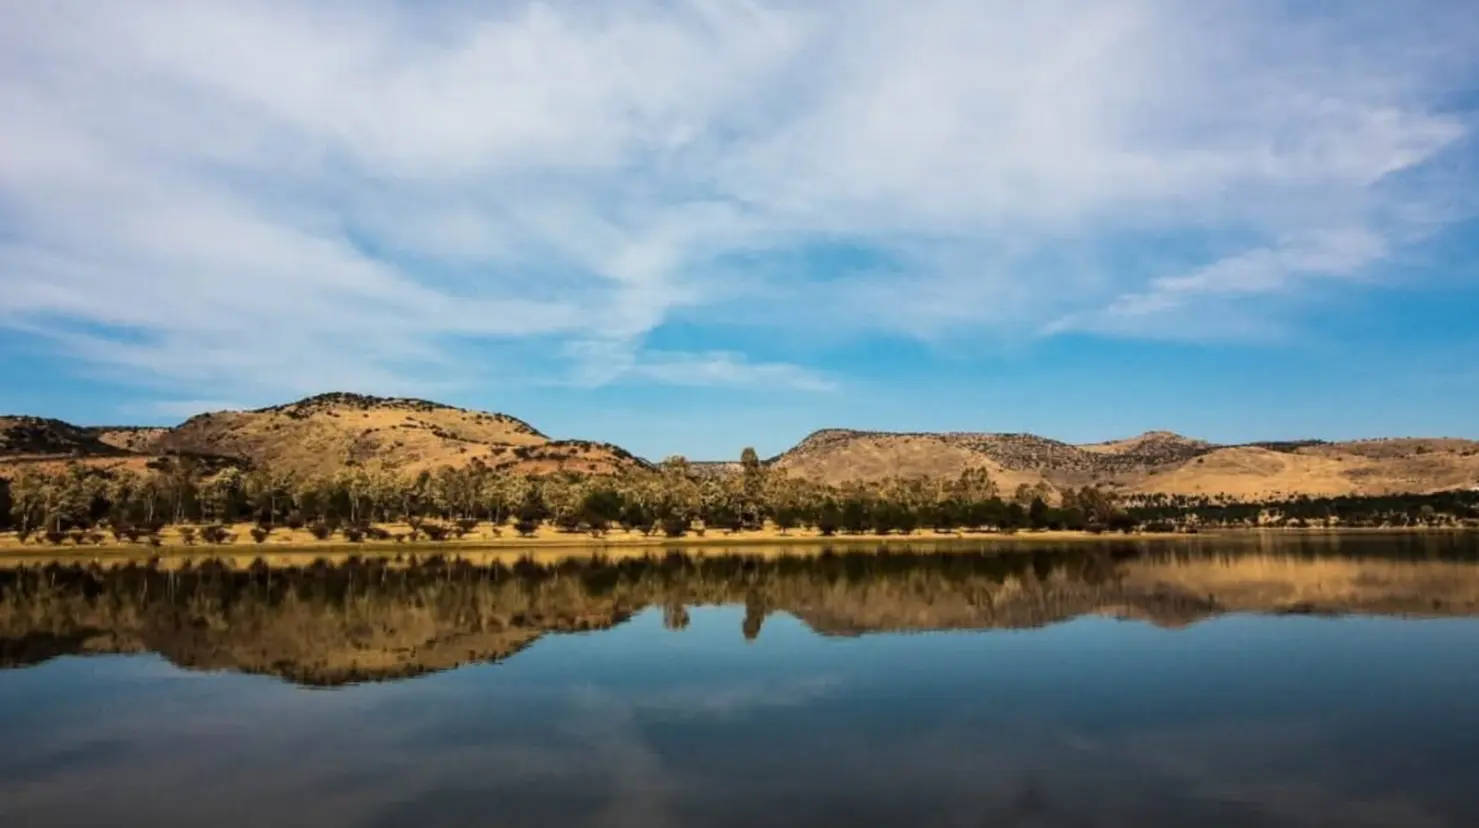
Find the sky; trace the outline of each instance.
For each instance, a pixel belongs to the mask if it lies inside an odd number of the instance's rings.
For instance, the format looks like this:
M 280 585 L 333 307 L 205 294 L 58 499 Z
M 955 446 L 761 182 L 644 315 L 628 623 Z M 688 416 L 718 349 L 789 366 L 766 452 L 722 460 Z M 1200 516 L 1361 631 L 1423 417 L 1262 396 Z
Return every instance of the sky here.
M 1466 0 L 1315 1 L 677 0 L 494 2 L 463 0 L 118 0 L 0 0 L 0 411 L 94 423 L 171 423 L 205 410 L 269 405 L 327 391 L 413 396 L 512 414 L 555 436 L 610 440 L 646 456 L 736 457 L 744 445 L 775 454 L 815 429 L 1029 431 L 1082 442 L 1165 428 L 1216 440 L 1413 435 L 1479 436 L 1479 15 Z

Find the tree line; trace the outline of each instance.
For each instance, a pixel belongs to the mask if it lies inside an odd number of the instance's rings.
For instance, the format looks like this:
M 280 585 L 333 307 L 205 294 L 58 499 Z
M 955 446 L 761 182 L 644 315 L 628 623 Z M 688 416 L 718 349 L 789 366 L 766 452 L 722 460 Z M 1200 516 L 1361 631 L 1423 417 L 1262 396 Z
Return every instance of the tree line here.
M 1399 527 L 1479 525 L 1479 489 L 1460 489 L 1426 494 L 1351 495 L 1329 497 L 1302 496 L 1255 502 L 1240 502 L 1226 497 L 1199 497 L 1180 495 L 1142 495 L 1125 504 L 1129 515 L 1136 523 L 1148 527 L 1198 525 L 1216 527 L 1266 526 L 1309 527 L 1334 526 L 1361 527 Z
M 218 467 L 187 456 L 162 458 L 143 473 L 73 463 L 58 469 L 25 468 L 0 482 L 0 530 L 51 543 L 101 541 L 109 531 L 119 540 L 155 542 L 165 526 L 175 526 L 187 543 L 234 540 L 226 526 L 251 523 L 250 538 L 260 543 L 279 528 L 305 529 L 318 538 L 439 540 L 464 535 L 482 524 L 531 536 L 542 525 L 599 536 L 616 529 L 676 537 L 707 531 L 737 532 L 771 526 L 783 533 L 806 527 L 822 535 L 1061 529 L 1097 531 L 1189 531 L 1206 526 L 1289 525 L 1401 526 L 1479 523 L 1479 491 L 1369 497 L 1298 498 L 1262 503 L 1242 503 L 1227 498 L 1145 495 L 1121 500 L 1094 486 L 1056 491 L 1045 484 L 1004 493 L 984 470 L 970 469 L 953 478 L 895 477 L 872 482 L 831 485 L 796 478 L 761 463 L 754 451 L 747 448 L 735 473 L 716 473 L 673 456 L 654 468 L 616 476 L 511 474 L 478 462 L 409 474 L 386 463 L 350 466 L 329 476 L 301 476 L 266 468 Z M 386 525 L 409 526 L 399 538 Z
M 599 536 L 615 528 L 674 537 L 705 531 L 737 532 L 771 526 L 784 533 L 804 526 L 823 534 L 909 534 L 922 530 L 1133 529 L 1133 523 L 1108 495 L 1092 487 L 1055 494 L 1048 486 L 1023 487 L 1006 497 L 984 470 L 968 470 L 950 479 L 902 478 L 837 486 L 802 480 L 763 465 L 753 450 L 746 449 L 737 473 L 713 473 L 674 456 L 652 469 L 615 476 L 506 474 L 478 461 L 411 475 L 384 463 L 348 467 L 330 476 L 299 476 L 263 468 L 209 468 L 191 457 L 167 457 L 145 473 L 72 464 L 55 471 L 27 469 L 0 483 L 0 528 L 54 542 L 111 531 L 119 539 L 147 539 L 168 526 L 180 526 L 188 541 L 218 542 L 228 524 L 253 523 L 252 537 L 260 542 L 278 527 L 306 529 L 322 539 L 338 534 L 349 540 L 385 539 L 387 523 L 409 525 L 413 541 L 461 535 L 484 523 L 530 535 L 542 525 Z

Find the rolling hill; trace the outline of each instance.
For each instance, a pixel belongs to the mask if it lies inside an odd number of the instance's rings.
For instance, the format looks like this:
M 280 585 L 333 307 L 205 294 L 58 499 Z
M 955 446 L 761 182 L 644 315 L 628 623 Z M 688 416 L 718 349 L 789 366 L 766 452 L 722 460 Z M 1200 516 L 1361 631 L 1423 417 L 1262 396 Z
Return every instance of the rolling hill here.
M 1023 485 L 1058 489 L 1096 484 L 1127 495 L 1194 495 L 1258 501 L 1307 495 L 1421 493 L 1479 486 L 1479 441 L 1441 438 L 1401 438 L 1340 442 L 1312 440 L 1220 445 L 1160 430 L 1117 441 L 1078 445 L 1026 433 L 893 433 L 826 428 L 816 432 L 766 463 L 795 477 L 833 484 L 873 481 L 892 476 L 956 477 L 966 469 L 985 468 L 1006 495 Z M 330 393 L 268 408 L 200 414 L 173 428 L 117 426 L 85 427 L 39 417 L 0 417 L 0 470 L 22 464 L 54 464 L 69 460 L 142 469 L 161 455 L 188 455 L 309 475 L 329 474 L 351 465 L 385 462 L 408 473 L 474 462 L 518 474 L 576 473 L 614 475 L 650 464 L 607 442 L 552 439 L 524 421 L 505 414 L 467 410 L 425 400 Z M 734 474 L 737 462 L 693 463 L 694 470 L 707 474 Z
M 264 466 L 304 475 L 327 474 L 350 465 L 384 461 L 408 473 L 478 460 L 493 468 L 531 474 L 571 471 L 592 474 L 615 474 L 647 464 L 618 447 L 592 441 L 551 439 L 523 421 L 504 414 L 472 411 L 423 400 L 331 393 L 265 409 L 204 413 L 172 428 L 106 427 L 84 428 L 57 421 L 32 418 L 0 418 L 0 462 L 53 462 L 72 459 L 103 465 L 136 465 L 161 455 L 188 455 L 235 460 L 250 466 Z
M 830 429 L 816 432 L 769 462 L 797 476 L 834 484 L 875 480 L 889 476 L 954 476 L 969 468 L 985 468 L 1006 493 L 1023 484 L 1045 484 L 1055 489 L 1097 484 L 1127 494 L 1220 495 L 1242 500 L 1262 500 L 1301 495 L 1368 495 L 1449 490 L 1479 485 L 1479 442 L 1469 440 L 1406 438 L 1344 442 L 1302 441 L 1223 446 L 1167 432 L 1151 432 L 1116 442 L 1076 445 L 1028 434 L 954 433 L 890 433 Z

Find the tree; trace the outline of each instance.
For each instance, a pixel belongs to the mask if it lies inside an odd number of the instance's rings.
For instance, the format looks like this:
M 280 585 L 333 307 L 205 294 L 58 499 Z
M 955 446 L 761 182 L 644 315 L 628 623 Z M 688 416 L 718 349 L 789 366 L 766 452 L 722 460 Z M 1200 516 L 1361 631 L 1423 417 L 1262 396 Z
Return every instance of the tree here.
M 758 472 L 761 468 L 761 462 L 757 453 L 753 447 L 745 447 L 741 453 L 740 462 L 742 470 L 746 473 L 751 473 Z
M 1047 528 L 1052 524 L 1051 509 L 1041 497 L 1034 497 L 1028 509 L 1028 519 L 1032 528 L 1042 529 Z
M 613 489 L 604 487 L 591 490 L 585 493 L 580 509 L 583 518 L 586 522 L 594 524 L 596 519 L 606 522 L 616 522 L 620 520 L 624 511 L 624 504 L 619 493 Z
M 224 470 L 200 485 L 200 499 L 204 517 L 208 520 L 232 522 L 241 514 L 246 503 L 243 475 L 239 469 L 232 467 Z
M 842 529 L 850 534 L 860 534 L 867 531 L 870 525 L 870 518 L 868 505 L 859 497 L 851 497 L 842 505 L 841 522 Z
M 788 505 L 783 505 L 775 509 L 773 519 L 776 526 L 782 535 L 784 535 L 797 526 L 799 522 L 797 511 Z
M 8 478 L 0 478 L 0 531 L 5 531 L 11 529 L 13 525 L 13 517 L 12 513 L 14 506 L 13 500 L 11 495 L 10 482 Z

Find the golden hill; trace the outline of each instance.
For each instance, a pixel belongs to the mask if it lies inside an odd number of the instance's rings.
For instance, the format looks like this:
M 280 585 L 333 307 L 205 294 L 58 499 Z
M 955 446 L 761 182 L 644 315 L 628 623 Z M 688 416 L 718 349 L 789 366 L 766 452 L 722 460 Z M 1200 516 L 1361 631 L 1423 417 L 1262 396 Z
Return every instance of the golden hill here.
M 613 445 L 579 440 L 553 440 L 522 421 L 508 415 L 467 410 L 423 400 L 332 393 L 272 407 L 248 411 L 223 411 L 198 415 L 173 428 L 99 427 L 91 430 L 49 420 L 43 430 L 28 417 L 1 421 L 21 423 L 0 449 L 0 456 L 15 462 L 44 462 L 75 458 L 101 465 L 134 465 L 165 454 L 224 458 L 304 475 L 329 474 L 350 465 L 385 462 L 408 473 L 480 461 L 490 467 L 518 473 L 539 474 L 566 471 L 594 474 L 619 473 L 645 463 Z
M 1370 495 L 1431 492 L 1479 486 L 1479 442 L 1459 439 L 1403 438 L 1341 442 L 1309 440 L 1225 446 L 1157 430 L 1119 441 L 1078 445 L 1025 433 L 894 433 L 831 429 L 816 432 L 769 462 L 771 467 L 800 478 L 836 484 L 898 476 L 955 477 L 967 469 L 986 469 L 1005 496 L 1023 485 L 1053 489 L 1097 485 L 1129 495 L 1183 495 L 1262 501 L 1293 496 Z M 19 465 L 55 465 L 77 459 L 92 465 L 142 469 L 160 455 L 188 455 L 309 475 L 329 474 L 350 465 L 384 462 L 409 473 L 477 462 L 516 474 L 578 473 L 615 474 L 648 465 L 617 446 L 585 440 L 553 440 L 525 422 L 504 414 L 472 411 L 424 400 L 331 393 L 269 408 L 201 414 L 173 428 L 115 426 L 83 427 L 39 417 L 0 417 L 0 470 Z M 693 463 L 693 470 L 711 474 L 735 473 L 736 462 Z
M 1006 495 L 1022 484 L 1061 488 L 1097 485 L 1128 494 L 1222 496 L 1245 500 L 1263 500 L 1294 496 L 1367 495 L 1439 491 L 1479 486 L 1479 442 L 1445 438 L 1409 438 L 1332 443 L 1312 441 L 1222 446 L 1168 432 L 1152 432 L 1116 442 L 1076 445 L 1028 434 L 952 433 L 884 433 L 833 429 L 816 432 L 772 461 L 774 466 L 801 477 L 834 484 L 875 480 L 890 476 L 954 476 L 969 468 L 986 468 Z

